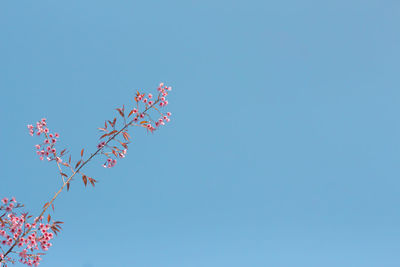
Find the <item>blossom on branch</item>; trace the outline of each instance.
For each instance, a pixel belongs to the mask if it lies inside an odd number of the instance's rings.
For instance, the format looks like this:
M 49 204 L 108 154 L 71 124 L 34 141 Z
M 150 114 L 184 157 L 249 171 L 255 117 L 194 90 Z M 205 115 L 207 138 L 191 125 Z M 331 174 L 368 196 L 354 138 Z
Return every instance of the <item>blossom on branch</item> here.
M 63 159 L 68 153 L 66 149 L 59 151 L 56 147 L 60 134 L 51 132 L 47 125 L 47 121 L 44 117 L 34 125 L 26 125 L 31 136 L 35 135 L 43 138 L 39 144 L 34 145 L 36 153 L 40 160 L 46 159 L 50 162 L 54 162 L 57 166 L 62 183 L 61 187 L 55 194 L 52 199 L 43 206 L 41 214 L 30 222 L 31 216 L 26 213 L 17 213 L 16 209 L 23 207 L 14 197 L 10 200 L 6 197 L 1 200 L 0 213 L 0 265 L 5 267 L 18 261 L 29 266 L 38 266 L 45 252 L 52 246 L 50 242 L 61 229 L 61 221 L 51 221 L 51 217 L 48 213 L 46 222 L 43 217 L 50 205 L 54 211 L 54 202 L 65 186 L 69 190 L 71 181 L 76 174 L 81 175 L 85 187 L 89 183 L 94 187 L 97 181 L 82 172 L 83 167 L 96 156 L 102 156 L 106 158 L 103 167 L 108 168 L 116 167 L 117 160 L 126 157 L 131 137 L 128 129 L 133 126 L 142 127 L 151 133 L 157 130 L 166 123 L 170 122 L 171 112 L 164 113 L 161 108 L 168 105 L 167 97 L 171 89 L 162 83 L 157 87 L 158 95 L 137 92 L 134 97 L 133 106 L 129 113 L 125 113 L 125 106 L 116 109 L 120 117 L 105 121 L 104 127 L 98 129 L 102 132 L 101 141 L 97 145 L 97 150 L 88 156 L 84 156 L 84 148 L 80 153 L 80 158 L 72 165 L 70 154 L 68 159 Z M 155 115 L 159 118 L 154 120 Z

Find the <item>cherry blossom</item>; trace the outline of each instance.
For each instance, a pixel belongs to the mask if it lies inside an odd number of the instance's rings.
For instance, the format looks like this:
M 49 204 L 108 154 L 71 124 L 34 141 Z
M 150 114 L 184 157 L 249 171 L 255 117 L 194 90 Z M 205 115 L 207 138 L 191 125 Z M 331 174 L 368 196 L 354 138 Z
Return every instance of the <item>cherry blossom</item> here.
M 88 182 L 94 187 L 97 181 L 83 173 L 82 168 L 93 158 L 97 156 L 105 157 L 104 168 L 112 168 L 116 166 L 118 160 L 126 157 L 131 139 L 128 129 L 134 126 L 144 128 L 151 134 L 161 126 L 170 121 L 171 112 L 163 112 L 162 108 L 168 105 L 167 97 L 172 88 L 160 83 L 157 89 L 157 94 L 137 92 L 134 96 L 133 107 L 125 112 L 125 106 L 117 109 L 120 117 L 105 121 L 104 127 L 98 129 L 103 133 L 97 146 L 97 150 L 91 154 L 85 153 L 83 148 L 80 153 L 80 158 L 73 163 L 71 157 L 65 158 L 69 152 L 56 148 L 60 135 L 50 130 L 45 117 L 33 124 L 26 125 L 30 136 L 36 135 L 43 140 L 34 145 L 36 155 L 41 160 L 45 159 L 57 165 L 62 184 L 60 189 L 49 202 L 45 203 L 39 216 L 33 219 L 28 213 L 18 212 L 24 206 L 17 202 L 14 196 L 10 200 L 6 197 L 2 198 L 0 209 L 0 265 L 5 267 L 18 261 L 29 266 L 39 266 L 45 252 L 52 246 L 51 242 L 55 234 L 61 230 L 60 221 L 52 221 L 49 213 L 45 221 L 44 216 L 50 206 L 54 209 L 54 201 L 66 186 L 67 192 L 75 175 L 81 175 L 85 187 Z M 155 120 L 152 118 L 160 118 Z

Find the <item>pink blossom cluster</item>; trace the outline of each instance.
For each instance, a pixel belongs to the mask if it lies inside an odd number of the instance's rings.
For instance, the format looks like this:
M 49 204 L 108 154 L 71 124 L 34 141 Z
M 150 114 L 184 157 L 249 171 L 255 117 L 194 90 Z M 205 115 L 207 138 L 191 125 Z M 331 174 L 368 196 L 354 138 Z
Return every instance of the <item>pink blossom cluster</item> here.
M 117 160 L 115 159 L 107 158 L 107 161 L 104 165 L 103 163 L 103 167 L 107 168 L 111 168 L 115 166 L 117 162 Z
M 54 233 L 48 232 L 51 228 L 51 225 L 41 223 L 43 218 L 36 218 L 32 224 L 26 221 L 32 216 L 27 216 L 27 213 L 23 213 L 19 216 L 13 211 L 13 207 L 22 207 L 22 205 L 18 204 L 14 197 L 10 201 L 6 198 L 1 199 L 3 204 L 0 208 L 0 211 L 5 211 L 0 217 L 0 241 L 2 252 L 3 252 L 15 244 L 16 244 L 14 251 L 16 247 L 19 251 L 15 251 L 18 256 L 20 262 L 29 266 L 38 266 L 41 260 L 41 256 L 43 253 L 39 250 L 46 251 L 53 245 L 49 241 L 54 238 Z M 11 257 L 0 254 L 1 261 L 14 263 L 15 259 Z
M 133 122 L 139 122 L 140 119 L 144 119 L 146 117 L 150 117 L 150 122 L 144 125 L 150 132 L 152 132 L 161 125 L 165 125 L 165 122 L 169 122 L 171 114 L 172 113 L 168 112 L 164 114 L 158 109 L 153 106 L 157 103 L 160 108 L 164 107 L 168 105 L 168 100 L 165 98 L 168 96 L 168 92 L 172 90 L 172 87 L 163 85 L 165 83 L 160 83 L 157 89 L 159 93 L 157 98 L 154 102 L 152 93 L 146 94 L 139 94 L 135 98 L 137 103 L 137 107 L 132 110 L 136 116 L 133 118 Z M 153 108 L 158 111 L 161 116 L 157 121 L 153 121 L 150 116 L 147 112 L 139 112 L 139 103 L 144 103 L 146 110 Z
M 11 212 L 15 205 L 16 201 L 14 197 L 13 197 L 10 202 L 8 198 L 3 198 L 1 202 L 4 204 L 4 210 L 8 212 Z
M 172 88 L 169 86 L 165 86 L 164 83 L 160 83 L 157 89 L 158 93 L 158 97 L 154 97 L 152 93 L 137 93 L 135 97 L 136 107 L 133 107 L 128 116 L 126 118 L 124 109 L 117 109 L 124 120 L 123 130 L 129 126 L 138 126 L 145 127 L 148 131 L 152 132 L 166 123 L 170 122 L 171 112 L 164 113 L 160 110 L 168 105 L 167 97 Z M 107 160 L 102 166 L 106 168 L 110 168 L 115 166 L 118 158 L 124 158 L 127 152 L 127 143 L 123 143 L 117 139 L 115 140 L 124 145 L 123 149 L 115 146 L 111 146 L 104 141 L 100 142 L 97 146 L 97 148 L 103 151 L 101 153 L 107 156 Z M 157 120 L 153 120 L 150 111 L 160 116 Z M 117 131 L 115 124 L 115 118 L 114 122 L 108 121 L 113 130 Z M 98 128 L 107 133 L 107 121 L 104 128 Z M 134 116 L 130 122 L 126 122 L 126 119 L 130 117 L 132 115 Z M 128 142 L 129 136 L 126 136 L 123 131 L 123 136 Z M 113 153 L 106 152 L 105 149 L 106 148 Z
M 43 142 L 43 143 L 35 145 L 37 155 L 38 155 L 40 160 L 43 160 L 45 156 L 46 157 L 48 161 L 56 160 L 58 163 L 62 162 L 61 158 L 57 156 L 56 151 L 55 145 L 59 137 L 59 133 L 50 133 L 50 130 L 46 127 L 47 123 L 45 118 L 44 118 L 37 122 L 35 128 L 32 124 L 27 126 L 29 130 L 30 135 L 33 136 L 36 130 L 36 135 L 39 136 L 43 134 L 45 138 Z
M 106 168 L 111 168 L 115 166 L 117 162 L 117 159 L 107 158 L 106 163 L 103 164 L 103 167 Z M 127 149 L 123 149 L 122 151 L 117 153 L 117 157 L 121 158 L 125 158 L 125 157 L 127 153 Z

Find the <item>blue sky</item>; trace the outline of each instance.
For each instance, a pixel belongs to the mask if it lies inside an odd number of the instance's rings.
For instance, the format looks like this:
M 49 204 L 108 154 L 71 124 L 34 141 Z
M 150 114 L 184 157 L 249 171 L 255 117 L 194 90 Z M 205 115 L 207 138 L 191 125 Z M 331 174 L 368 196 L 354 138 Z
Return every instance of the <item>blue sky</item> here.
M 0 167 L 0 196 L 14 196 L 35 214 L 60 186 L 56 166 L 37 160 L 33 146 L 39 140 L 28 135 L 26 125 L 46 116 L 50 127 L 61 134 L 61 143 L 77 157 L 82 147 L 94 152 L 98 137 L 97 128 L 107 119 L 115 117 L 115 107 L 131 104 L 136 89 L 152 91 L 161 81 L 173 86 L 169 108 L 173 115 L 170 125 L 152 135 L 134 128 L 134 140 L 127 157 L 112 169 L 101 168 L 101 161 L 93 161 L 85 171 L 99 181 L 95 189 L 85 187 L 77 180 L 56 202 L 54 217 L 65 222 L 63 232 L 57 238 L 41 266 L 71 267 L 134 266 L 149 267 L 164 266 L 206 267 L 237 266 L 312 267 L 327 266 L 399 266 L 400 210 L 400 129 L 399 124 L 400 78 L 398 74 L 400 58 L 400 3 L 396 1 L 206 1 L 30 1 L 23 0 L 0 2 L 0 113 L 2 121 Z

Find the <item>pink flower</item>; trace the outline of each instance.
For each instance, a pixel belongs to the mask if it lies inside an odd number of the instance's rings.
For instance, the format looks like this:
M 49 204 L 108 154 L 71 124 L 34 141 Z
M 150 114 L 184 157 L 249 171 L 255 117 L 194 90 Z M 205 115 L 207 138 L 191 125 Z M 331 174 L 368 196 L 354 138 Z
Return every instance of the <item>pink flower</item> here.
M 14 196 L 13 198 L 12 196 L 11 201 L 15 203 L 16 202 L 16 198 Z
M 143 103 L 147 103 L 148 101 L 147 97 L 146 99 L 145 97 L 143 100 Z
M 148 103 L 150 106 L 153 105 L 154 102 L 153 101 L 149 101 Z
M 105 146 L 105 142 L 103 141 L 97 145 L 98 150 L 99 149 Z
M 167 116 L 171 116 L 173 114 L 171 112 L 167 112 Z
M 2 200 L 3 204 L 7 204 L 9 200 L 8 198 L 3 198 Z
M 154 96 L 150 93 L 148 95 L 149 100 L 150 99 Z
M 27 256 L 27 250 L 25 249 L 23 250 L 19 253 L 20 258 L 21 257 L 22 258 L 26 258 Z
M 40 149 L 40 145 L 36 144 L 38 145 L 35 145 L 36 149 Z
M 55 138 L 59 138 L 59 134 L 57 133 L 55 133 Z
M 115 166 L 117 162 L 117 160 L 115 159 L 108 158 L 107 160 L 108 164 L 106 165 L 107 164 L 102 165 L 106 168 L 111 168 Z

